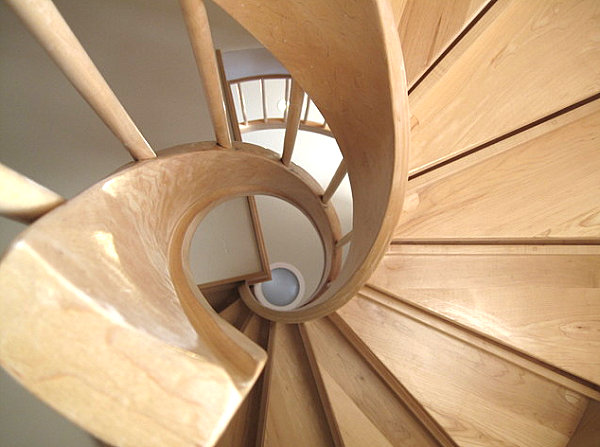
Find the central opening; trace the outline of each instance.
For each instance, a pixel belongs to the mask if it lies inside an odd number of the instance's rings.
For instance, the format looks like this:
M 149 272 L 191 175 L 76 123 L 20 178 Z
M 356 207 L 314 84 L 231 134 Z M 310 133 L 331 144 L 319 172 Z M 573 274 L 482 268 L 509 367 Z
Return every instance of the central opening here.
M 300 271 L 290 264 L 284 263 L 276 263 L 271 265 L 271 280 L 259 283 L 254 286 L 254 292 L 257 299 L 265 306 L 281 310 L 295 308 L 303 303 L 305 296 L 305 286 L 304 279 Z

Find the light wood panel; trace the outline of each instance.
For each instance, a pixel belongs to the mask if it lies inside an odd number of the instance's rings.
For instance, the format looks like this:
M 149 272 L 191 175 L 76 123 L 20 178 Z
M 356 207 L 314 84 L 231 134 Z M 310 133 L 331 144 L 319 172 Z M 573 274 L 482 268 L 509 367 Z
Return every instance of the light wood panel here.
M 584 414 L 576 430 L 567 446 L 568 447 L 598 447 L 600 444 L 600 402 L 596 401 L 590 401 Z
M 284 0 L 272 3 L 265 9 L 262 0 L 246 0 L 242 9 L 236 0 L 216 0 L 218 4 L 259 40 L 285 67 L 315 103 L 335 136 L 348 167 L 348 173 L 353 192 L 353 242 L 344 265 L 339 275 L 322 294 L 306 306 L 307 314 L 317 307 L 320 311 L 310 318 L 326 315 L 353 296 L 375 267 L 387 245 L 400 211 L 406 174 L 408 150 L 408 102 L 406 98 L 406 84 L 400 45 L 391 7 L 387 0 L 334 3 L 317 0 Z M 288 316 L 285 321 L 300 321 Z
M 596 100 L 566 114 L 463 159 L 410 181 L 403 213 L 398 223 L 394 236 L 398 240 L 487 238 L 491 239 L 510 238 L 539 238 L 546 239 L 579 238 L 600 238 L 600 154 L 597 137 L 600 132 L 600 100 Z
M 581 247 L 586 254 L 578 254 L 578 247 L 560 246 L 547 251 L 545 247 L 531 246 L 521 247 L 520 254 L 510 253 L 511 246 L 482 246 L 483 253 L 477 253 L 478 246 L 470 247 L 461 254 L 456 246 L 453 253 L 432 253 L 432 247 L 428 246 L 419 254 L 416 247 L 411 247 L 411 255 L 397 254 L 394 246 L 377 269 L 369 284 L 458 323 L 462 326 L 499 341 L 506 345 L 568 372 L 600 385 L 600 342 L 597 316 L 600 315 L 600 246 Z
M 157 157 L 93 63 L 51 0 L 31 0 L 27 1 L 13 0 L 6 1 L 19 16 L 73 85 L 99 116 L 123 144 L 135 160 L 151 159 Z
M 0 215 L 25 223 L 29 223 L 35 220 L 49 211 L 64 203 L 65 199 L 59 195 L 19 173 L 0 163 L 0 189 L 2 193 L 0 196 Z
M 225 148 L 231 148 L 232 144 L 225 106 L 225 101 L 220 80 L 216 56 L 205 6 L 203 0 L 180 0 L 181 7 L 193 50 L 198 70 L 202 79 L 205 96 L 207 100 L 210 114 L 213 124 L 217 144 Z
M 427 70 L 470 23 L 485 6 L 490 3 L 490 0 L 457 0 L 459 1 L 436 0 L 424 2 L 417 0 L 400 0 L 393 2 L 398 4 L 395 9 L 402 11 L 398 26 L 406 68 L 408 84 L 410 88 L 420 77 Z
M 296 325 L 288 325 L 276 322 L 272 331 L 274 331 L 273 350 L 269 350 L 271 364 L 265 439 L 262 445 L 275 447 L 284 446 L 299 446 L 303 445 L 331 447 L 333 443 L 319 397 L 302 344 L 301 338 Z
M 419 400 L 448 432 L 459 445 L 513 446 L 548 447 L 565 445 L 584 411 L 587 399 L 494 356 L 435 330 L 393 310 L 362 297 L 357 297 L 338 311 L 339 315 L 368 346 L 371 350 Z
M 229 423 L 225 431 L 217 443 L 215 447 L 243 447 L 256 446 L 257 438 L 257 432 L 259 428 L 259 420 L 262 390 L 264 382 L 264 375 L 261 375 L 254 386 L 241 405 L 235 415 Z M 254 314 L 247 323 L 243 331 L 246 336 L 266 350 L 268 339 L 269 323 Z
M 303 324 L 305 339 L 313 352 L 343 438 L 345 446 L 363 446 L 368 439 L 379 439 L 383 443 L 370 445 L 410 446 L 421 447 L 442 445 L 436 441 L 422 424 L 352 346 L 328 319 L 310 321 Z
M 498 0 L 483 17 L 411 94 L 410 107 L 412 115 L 410 172 L 414 173 L 501 136 L 600 92 L 600 48 L 597 44 L 597 31 L 600 26 L 600 6 L 596 0 L 533 0 L 525 2 Z

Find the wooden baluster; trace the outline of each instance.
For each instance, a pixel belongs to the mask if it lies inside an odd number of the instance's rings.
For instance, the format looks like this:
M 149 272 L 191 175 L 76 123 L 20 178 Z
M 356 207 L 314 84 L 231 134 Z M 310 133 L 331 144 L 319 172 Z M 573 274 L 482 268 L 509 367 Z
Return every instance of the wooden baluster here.
M 347 173 L 347 167 L 344 158 L 340 163 L 336 171 L 322 197 L 323 204 L 329 202 L 331 198 L 336 191 L 339 186 Z
M 261 78 L 260 82 L 261 94 L 262 101 L 263 119 L 264 123 L 267 123 L 268 119 L 267 114 L 266 91 L 266 87 L 264 78 Z
M 242 141 L 241 133 L 232 92 L 232 86 L 228 81 L 226 76 L 222 56 L 220 49 L 215 51 L 222 88 L 226 103 L 226 109 L 228 116 L 234 142 L 235 141 Z
M 61 204 L 66 200 L 59 195 L 19 173 L 1 164 L 0 165 L 0 190 L 2 193 L 0 196 L 0 215 L 25 223 L 30 223 Z
M 231 148 L 232 144 L 222 90 L 219 78 L 219 73 L 207 15 L 203 0 L 180 0 L 180 2 L 199 73 L 202 79 L 216 138 L 217 144 L 225 148 Z
M 283 153 L 281 159 L 282 163 L 286 166 L 290 164 L 300 121 L 301 112 L 304 96 L 304 92 L 300 85 L 294 80 L 292 82 L 290 96 L 290 102 L 289 107 L 285 110 L 289 109 L 287 120 L 286 131 L 284 140 Z
M 32 0 L 28 1 L 14 0 L 6 0 L 9 4 L 82 96 L 123 144 L 135 160 L 149 159 L 156 157 L 156 155 L 129 116 L 92 61 L 60 13 L 51 0 Z
M 238 96 L 239 98 L 240 106 L 242 113 L 243 121 L 245 125 L 248 125 L 248 121 L 243 93 L 241 87 L 241 83 L 238 82 L 236 85 L 237 85 Z

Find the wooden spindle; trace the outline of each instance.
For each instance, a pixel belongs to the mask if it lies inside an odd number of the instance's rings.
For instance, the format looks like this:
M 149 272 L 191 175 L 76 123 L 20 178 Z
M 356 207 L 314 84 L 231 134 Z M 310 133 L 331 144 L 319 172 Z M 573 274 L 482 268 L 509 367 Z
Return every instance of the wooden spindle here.
M 285 166 L 289 166 L 291 159 L 299 126 L 302 106 L 304 96 L 304 92 L 300 85 L 293 79 L 291 86 L 289 109 L 287 120 L 285 137 L 284 140 L 283 152 L 281 160 Z
M 266 86 L 264 78 L 261 78 L 260 82 L 261 94 L 262 102 L 263 120 L 266 124 L 268 120 L 267 113 L 266 90 Z
M 324 193 L 322 197 L 322 202 L 325 203 L 329 202 L 341 183 L 347 173 L 347 168 L 346 163 L 343 158 L 336 171 Z
M 243 121 L 245 125 L 248 125 L 248 120 L 246 111 L 245 102 L 241 86 L 241 83 L 237 83 L 237 88 L 240 105 L 240 106 L 242 113 Z
M 226 75 L 221 51 L 217 49 L 215 53 L 224 96 L 226 103 L 226 109 L 228 116 L 234 142 L 235 141 L 242 141 L 241 133 L 232 92 L 232 86 L 228 81 Z
M 336 248 L 338 248 L 342 247 L 351 241 L 352 235 L 352 231 L 346 233 L 341 239 L 336 242 Z
M 62 16 L 51 0 L 6 0 L 32 33 L 38 40 L 76 89 L 123 144 L 135 160 L 149 159 L 157 156 L 156 155 L 104 79 Z
M 203 0 L 179 0 L 192 46 L 198 70 L 202 79 L 216 138 L 217 144 L 225 148 L 231 148 L 232 144 L 224 101 L 215 53 L 206 10 Z

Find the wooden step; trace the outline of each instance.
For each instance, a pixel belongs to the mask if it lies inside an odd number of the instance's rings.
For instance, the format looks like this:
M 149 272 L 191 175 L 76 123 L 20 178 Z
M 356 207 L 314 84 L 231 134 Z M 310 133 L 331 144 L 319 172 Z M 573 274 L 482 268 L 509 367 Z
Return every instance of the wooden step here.
M 509 238 L 563 239 L 568 238 L 594 239 L 600 241 L 600 204 L 597 199 L 600 195 L 600 154 L 597 137 L 600 132 L 600 100 L 595 100 L 570 112 L 448 165 L 410 181 L 403 212 L 393 237 L 397 240 L 424 240 L 480 238 L 494 239 Z
M 269 341 L 269 355 L 267 377 L 266 413 L 263 439 L 261 445 L 266 446 L 293 446 L 330 447 L 334 445 L 316 385 L 313 378 L 297 325 L 288 325 L 281 323 L 273 323 Z
M 439 315 L 460 325 L 553 366 L 590 381 L 600 386 L 600 339 L 597 335 L 600 310 L 600 246 L 540 246 L 480 245 L 466 246 L 394 245 L 369 281 L 370 286 Z
M 407 75 L 407 80 L 409 88 L 419 79 L 477 16 L 487 5 L 494 2 L 487 0 L 456 0 L 452 2 L 441 0 L 423 2 L 418 0 L 393 0 L 395 17 L 399 23 L 398 27 Z
M 227 428 L 217 443 L 215 447 L 244 447 L 256 445 L 258 435 L 261 406 L 261 397 L 263 392 L 264 374 L 259 377 L 253 388 L 243 402 L 229 424 Z M 263 348 L 267 350 L 269 326 L 269 322 L 253 314 L 243 329 L 243 333 L 249 338 Z
M 597 31 L 600 26 L 600 5 L 596 0 L 568 1 L 531 0 L 526 2 L 498 0 L 461 40 L 410 94 L 410 108 L 413 118 L 411 141 L 410 172 L 415 173 L 455 156 L 480 146 L 598 93 L 600 89 L 600 48 L 597 44 Z
M 380 303 L 358 296 L 337 312 L 348 326 L 428 410 L 460 446 L 509 446 L 548 447 L 565 445 L 585 410 L 587 399 L 528 371 L 413 319 Z
M 419 420 L 343 335 L 328 318 L 304 323 L 300 328 L 306 345 L 313 354 L 336 420 L 342 436 L 344 446 L 361 446 L 368 445 L 368 439 L 379 442 L 370 445 L 416 447 L 437 446 L 444 445 L 436 440 Z
M 250 310 L 244 303 L 241 299 L 238 299 L 229 305 L 229 306 L 219 313 L 219 315 L 233 326 L 241 330 L 247 323 L 252 314 Z
M 590 401 L 583 416 L 575 432 L 571 438 L 567 447 L 597 447 L 600 443 L 600 402 L 591 400 Z

